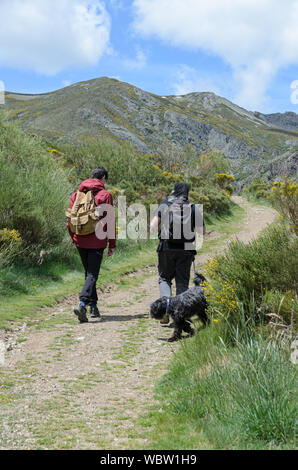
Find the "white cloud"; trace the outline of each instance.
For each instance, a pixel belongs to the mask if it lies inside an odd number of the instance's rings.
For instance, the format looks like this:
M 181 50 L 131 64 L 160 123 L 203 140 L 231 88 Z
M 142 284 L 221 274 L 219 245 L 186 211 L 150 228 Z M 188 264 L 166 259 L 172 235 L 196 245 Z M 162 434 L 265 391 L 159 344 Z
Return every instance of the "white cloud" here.
M 105 52 L 109 52 L 110 18 L 102 1 L 97 0 L 0 0 L 0 16 L 1 20 L 0 33 L 0 65 L 22 69 L 30 69 L 42 74 L 54 75 L 64 69 L 71 67 L 81 67 L 95 65 Z
M 238 103 L 251 109 L 262 105 L 266 99 L 266 92 L 272 79 L 280 68 L 292 64 L 298 64 L 298 0 L 182 0 L 133 0 L 135 15 L 134 26 L 136 31 L 145 36 L 155 36 L 175 46 L 183 47 L 194 50 L 200 49 L 220 57 L 232 67 L 234 80 L 237 87 L 235 99 Z
M 122 62 L 125 67 L 129 69 L 135 69 L 139 70 L 145 67 L 147 62 L 147 59 L 145 54 L 141 49 L 137 47 L 136 50 L 136 57 L 132 59 L 124 59 Z
M 172 85 L 173 90 L 175 95 L 182 95 L 193 92 L 213 92 L 220 95 L 220 86 L 217 85 L 214 80 L 202 76 L 194 69 L 184 64 L 180 65 L 176 73 L 175 79 Z
M 293 90 L 291 94 L 291 103 L 296 105 L 297 103 L 298 105 L 298 80 L 295 80 L 291 83 L 290 88 Z
M 117 10 L 124 10 L 126 8 L 124 2 L 124 0 L 108 0 L 112 8 L 113 8 Z

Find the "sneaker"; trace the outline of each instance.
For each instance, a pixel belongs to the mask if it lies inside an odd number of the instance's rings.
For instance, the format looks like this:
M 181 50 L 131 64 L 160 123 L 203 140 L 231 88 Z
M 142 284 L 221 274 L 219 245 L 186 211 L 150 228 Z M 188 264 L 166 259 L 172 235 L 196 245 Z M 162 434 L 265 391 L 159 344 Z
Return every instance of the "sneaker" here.
M 74 308 L 74 313 L 77 315 L 80 322 L 81 323 L 88 322 L 88 319 L 86 315 L 87 310 L 86 309 L 81 303 L 80 305 Z
M 169 317 L 168 313 L 166 313 L 160 321 L 160 324 L 168 324 L 170 320 Z
M 100 318 L 101 316 L 97 306 L 95 305 L 96 306 L 91 306 L 90 309 L 90 318 Z

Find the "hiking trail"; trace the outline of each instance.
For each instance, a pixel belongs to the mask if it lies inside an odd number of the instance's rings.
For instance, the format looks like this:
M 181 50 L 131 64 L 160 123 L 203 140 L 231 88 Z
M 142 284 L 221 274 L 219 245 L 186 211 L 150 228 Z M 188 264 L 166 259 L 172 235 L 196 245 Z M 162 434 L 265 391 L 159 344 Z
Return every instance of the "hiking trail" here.
M 99 306 L 102 317 L 100 321 L 90 319 L 89 323 L 79 324 L 72 310 L 78 299 L 77 292 L 54 306 L 43 309 L 43 320 L 34 322 L 29 326 L 24 325 L 12 333 L 6 333 L 6 340 L 15 345 L 6 353 L 5 364 L 0 370 L 4 385 L 0 394 L 0 449 L 145 449 L 150 447 L 146 426 L 142 425 L 140 419 L 154 404 L 154 384 L 165 373 L 170 360 L 180 343 L 166 343 L 173 330 L 148 317 L 149 303 L 159 297 L 156 267 L 148 267 L 135 273 L 126 275 L 130 283 L 124 287 L 119 284 L 107 287 L 99 296 Z M 241 231 L 232 237 L 247 242 L 274 220 L 276 213 L 272 208 L 250 204 L 236 195 L 233 200 L 243 207 L 245 211 Z M 196 256 L 197 268 L 227 246 L 227 241 L 221 247 L 209 253 Z

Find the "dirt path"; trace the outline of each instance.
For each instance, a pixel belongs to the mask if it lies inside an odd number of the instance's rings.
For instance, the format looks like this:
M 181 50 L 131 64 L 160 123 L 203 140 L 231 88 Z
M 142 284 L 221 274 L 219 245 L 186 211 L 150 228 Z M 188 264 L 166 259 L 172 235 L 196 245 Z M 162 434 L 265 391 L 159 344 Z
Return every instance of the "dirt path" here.
M 14 335 L 12 349 L 6 353 L 5 366 L 0 368 L 1 387 L 0 392 L 0 449 L 133 449 L 150 447 L 145 426 L 140 424 L 140 418 L 154 404 L 153 391 L 155 382 L 166 370 L 169 360 L 179 345 L 166 342 L 172 331 L 148 317 L 148 305 L 154 299 L 159 297 L 156 270 L 149 267 L 143 271 L 127 276 L 128 284 L 124 287 L 120 284 L 106 290 L 101 301 L 102 320 L 79 325 L 71 310 L 77 301 L 77 295 L 71 296 L 53 308 L 44 309 L 45 320 L 29 327 L 24 324 Z M 275 218 L 273 209 L 250 205 L 239 197 L 234 199 L 245 209 L 243 228 L 236 236 L 246 243 Z M 204 263 L 215 252 L 197 256 L 197 262 Z

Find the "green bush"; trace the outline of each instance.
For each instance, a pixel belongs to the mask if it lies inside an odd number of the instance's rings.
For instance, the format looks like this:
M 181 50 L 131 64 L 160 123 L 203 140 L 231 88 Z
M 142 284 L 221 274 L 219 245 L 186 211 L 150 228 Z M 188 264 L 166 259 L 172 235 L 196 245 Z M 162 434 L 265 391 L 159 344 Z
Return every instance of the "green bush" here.
M 214 275 L 219 277 L 226 283 L 233 286 L 236 298 L 244 307 L 247 317 L 253 312 L 262 321 L 264 313 L 268 312 L 268 306 L 277 308 L 276 302 L 268 305 L 268 291 L 278 292 L 280 300 L 284 295 L 288 298 L 290 292 L 294 302 L 284 302 L 280 312 L 284 317 L 285 321 L 289 320 L 297 292 L 298 268 L 298 240 L 293 234 L 282 226 L 276 225 L 268 228 L 256 239 L 247 244 L 237 241 L 232 241 L 223 256 L 218 257 Z M 236 321 L 241 312 L 237 308 L 234 315 Z
M 244 189 L 244 193 L 247 197 L 249 199 L 262 199 L 267 200 L 267 198 L 270 193 L 270 183 L 261 181 L 262 180 L 256 179 L 248 186 Z
M 266 290 L 263 297 L 262 302 L 262 306 L 264 310 L 268 315 L 273 313 L 281 317 L 286 324 L 291 324 L 292 318 L 294 315 L 294 319 L 298 319 L 298 303 L 295 291 L 289 290 L 285 292 L 281 292 L 276 289 Z
M 71 181 L 74 191 L 83 179 L 90 177 L 91 171 L 96 165 L 103 165 L 109 170 L 108 190 L 110 185 L 124 191 L 128 203 L 137 202 L 144 202 L 147 206 L 149 202 L 158 203 L 167 198 L 172 190 L 176 181 L 184 181 L 190 184 L 192 190 L 191 197 L 194 203 L 203 204 L 206 214 L 217 214 L 228 213 L 230 209 L 230 195 L 233 189 L 231 185 L 225 190 L 221 189 L 222 180 L 215 171 L 228 168 L 228 164 L 225 158 L 218 152 L 214 152 L 203 156 L 204 171 L 208 170 L 211 164 L 212 171 L 208 178 L 201 178 L 193 176 L 193 170 L 187 166 L 192 155 L 186 150 L 168 152 L 161 149 L 152 155 L 148 154 L 143 155 L 138 153 L 130 143 L 118 143 L 93 139 L 89 139 L 76 147 L 69 145 L 61 147 L 63 158 L 67 167 L 71 170 Z M 229 183 L 234 178 L 228 175 L 223 175 Z M 181 157 L 179 164 L 177 158 Z
M 2 228 L 4 229 L 0 229 L 0 265 L 7 264 L 13 260 L 19 252 L 22 241 L 21 237 L 19 232 L 15 230 L 10 230 L 6 228 Z
M 219 188 L 215 188 L 211 187 L 205 187 L 201 190 L 203 198 L 206 197 L 208 198 L 208 203 L 204 204 L 204 212 L 206 208 L 206 213 L 211 215 L 212 214 L 219 215 L 224 213 L 226 214 L 230 212 L 231 202 L 230 204 L 230 199 L 226 192 L 222 190 L 218 187 Z
M 20 247 L 13 240 L 2 242 L 0 249 L 0 261 L 10 263 L 14 257 L 30 259 L 34 262 L 39 260 L 40 254 L 67 251 L 68 234 L 65 228 L 65 209 L 68 205 L 70 196 L 84 179 L 90 178 L 91 170 L 98 165 L 104 165 L 109 171 L 109 180 L 106 188 L 111 190 L 117 204 L 117 195 L 125 194 L 128 204 L 135 202 L 144 203 L 148 208 L 151 203 L 159 203 L 168 197 L 176 181 L 187 181 L 192 177 L 192 199 L 194 203 L 203 203 L 206 214 L 222 214 L 230 211 L 230 199 L 226 191 L 220 188 L 215 175 L 211 183 L 195 177 L 187 166 L 194 157 L 194 149 L 186 148 L 180 152 L 161 150 L 153 155 L 143 155 L 138 153 L 130 143 L 119 143 L 100 139 L 88 138 L 76 145 L 56 145 L 52 149 L 49 144 L 35 137 L 27 135 L 13 124 L 4 124 L 3 118 L 0 122 L 0 163 L 1 167 L 0 182 L 1 186 L 0 201 L 0 229 L 17 230 L 21 239 Z M 212 162 L 206 154 L 203 158 L 205 171 L 217 161 L 216 169 L 224 169 L 226 162 L 220 153 L 212 153 Z
M 107 168 L 109 172 L 109 184 L 124 189 L 130 188 L 138 193 L 146 188 L 159 185 L 167 182 L 166 178 L 153 162 L 150 156 L 138 154 L 131 144 L 125 142 L 120 144 L 110 141 L 104 141 L 97 139 L 90 139 L 77 146 L 70 145 L 62 146 L 61 149 L 64 155 L 65 164 L 72 170 L 73 189 L 75 190 L 82 180 L 89 178 L 92 170 L 95 167 L 101 165 Z
M 298 236 L 298 186 L 292 179 L 286 178 L 284 182 L 275 182 L 268 197 L 270 201 L 280 214 L 283 219 L 285 223 L 289 224 L 290 229 L 294 231 Z
M 7 125 L 0 121 L 0 184 L 1 188 L 0 197 L 0 227 L 18 231 L 22 241 L 18 256 L 25 256 L 34 260 L 38 258 L 41 250 L 49 250 L 60 244 L 65 235 L 65 211 L 71 190 L 66 173 L 49 155 L 42 144 L 38 139 L 27 136 L 19 129 L 12 125 Z

